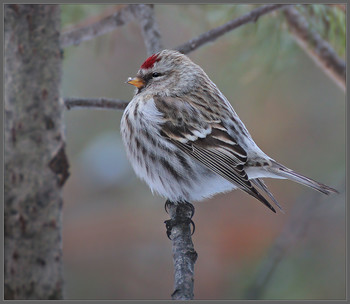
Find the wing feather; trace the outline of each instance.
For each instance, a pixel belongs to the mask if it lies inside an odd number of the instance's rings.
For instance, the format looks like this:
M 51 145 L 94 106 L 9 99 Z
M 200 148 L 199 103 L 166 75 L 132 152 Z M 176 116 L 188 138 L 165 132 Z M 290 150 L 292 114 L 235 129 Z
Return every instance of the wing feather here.
M 266 205 L 270 210 L 276 212 L 269 202 L 252 185 L 244 168 L 247 162 L 247 153 L 228 132 L 221 120 L 217 117 L 211 120 L 205 115 L 198 108 L 194 108 L 190 102 L 186 102 L 186 97 L 179 98 L 163 97 L 157 97 L 163 100 L 159 101 L 155 97 L 155 103 L 159 111 L 165 114 L 163 118 L 164 122 L 161 127 L 160 134 L 169 140 L 181 150 L 204 165 L 213 172 L 221 176 L 235 185 L 242 190 L 256 198 Z M 169 114 L 169 107 L 162 107 L 164 103 L 171 104 L 175 107 L 177 116 L 173 111 Z

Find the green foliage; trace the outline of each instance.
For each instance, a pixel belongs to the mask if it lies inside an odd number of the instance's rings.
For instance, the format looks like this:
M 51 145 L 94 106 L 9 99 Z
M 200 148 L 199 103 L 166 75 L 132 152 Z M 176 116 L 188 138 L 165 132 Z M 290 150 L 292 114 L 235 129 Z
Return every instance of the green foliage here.
M 299 5 L 297 6 L 300 13 L 302 13 L 309 23 L 311 28 L 321 35 L 323 39 L 324 39 L 330 43 L 337 53 L 340 56 L 344 58 L 346 49 L 346 16 L 344 11 L 335 6 L 320 4 L 313 4 L 311 5 Z
M 258 20 L 255 24 L 246 25 L 229 34 L 232 43 L 231 45 L 235 50 L 235 54 L 240 48 L 244 49 L 247 44 L 252 44 L 250 48 L 242 54 L 240 60 L 247 60 L 254 56 L 256 49 L 263 53 L 264 58 L 263 62 L 268 65 L 271 72 L 275 69 L 279 70 L 293 63 L 293 52 L 297 51 L 295 41 L 286 35 L 285 18 L 281 11 L 272 13 L 269 17 Z M 346 43 L 346 26 L 345 13 L 339 7 L 321 4 L 314 4 L 310 5 L 295 5 L 299 11 L 306 19 L 310 26 L 310 30 L 314 30 L 321 35 L 321 37 L 330 43 L 340 57 L 345 57 Z M 241 4 L 218 4 L 216 5 L 209 5 L 183 6 L 183 10 L 190 10 L 192 16 L 197 22 L 197 26 L 202 28 L 202 32 L 221 25 L 229 21 L 239 17 L 261 5 Z M 283 62 L 276 60 L 277 56 L 282 52 L 286 55 Z
M 250 61 L 254 58 L 260 62 L 259 66 L 264 69 L 268 67 L 270 72 L 282 69 L 289 65 L 294 63 L 293 54 L 298 48 L 295 43 L 284 30 L 285 20 L 283 14 L 279 11 L 266 17 L 262 17 L 254 23 L 247 24 L 233 31 L 226 34 L 222 39 L 228 41 L 227 47 L 231 48 L 235 55 L 235 60 L 232 64 L 236 65 Z M 194 6 L 189 9 L 188 5 L 181 8 L 191 13 L 191 18 L 188 18 L 188 22 L 195 23 L 199 27 L 198 34 L 219 26 L 229 21 L 241 16 L 262 5 L 243 4 L 219 4 L 215 5 L 198 5 Z M 285 54 L 283 61 L 276 60 L 281 53 Z

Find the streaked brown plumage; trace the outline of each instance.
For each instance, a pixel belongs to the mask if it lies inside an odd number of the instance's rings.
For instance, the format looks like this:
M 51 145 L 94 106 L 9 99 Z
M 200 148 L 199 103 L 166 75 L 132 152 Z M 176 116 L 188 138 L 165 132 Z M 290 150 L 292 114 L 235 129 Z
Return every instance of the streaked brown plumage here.
M 261 194 L 257 188 L 263 191 L 280 207 L 275 199 L 261 179 L 265 177 L 287 178 L 310 187 L 325 194 L 330 194 L 336 190 L 297 173 L 276 162 L 260 150 L 226 98 L 200 67 L 192 62 L 188 57 L 175 51 L 164 50 L 147 58 L 134 78 L 127 81 L 137 87 L 136 94 L 124 112 L 121 123 L 121 132 L 128 156 L 137 175 L 146 181 L 151 189 L 173 202 L 200 200 L 218 193 L 238 188 L 258 199 L 275 212 L 274 208 Z

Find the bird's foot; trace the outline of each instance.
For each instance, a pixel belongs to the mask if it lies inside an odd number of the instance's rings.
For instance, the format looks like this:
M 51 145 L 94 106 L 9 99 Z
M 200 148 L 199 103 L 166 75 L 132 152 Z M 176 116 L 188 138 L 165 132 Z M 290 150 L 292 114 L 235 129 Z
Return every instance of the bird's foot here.
M 192 219 L 184 219 L 174 218 L 176 219 L 171 219 L 164 221 L 164 222 L 166 226 L 166 233 L 167 237 L 171 240 L 171 238 L 170 238 L 173 227 L 174 227 L 180 224 L 190 224 L 192 227 L 191 237 L 194 233 L 195 231 L 195 225 Z
M 176 208 L 175 211 L 175 215 L 172 215 L 172 219 L 170 219 L 163 222 L 166 224 L 166 233 L 168 238 L 170 239 L 171 234 L 173 227 L 174 227 L 181 224 L 187 225 L 191 225 L 192 226 L 192 230 L 191 235 L 193 235 L 195 231 L 195 225 L 192 219 L 195 210 L 194 206 L 190 203 L 186 201 L 174 203 L 168 200 L 167 200 L 165 204 L 165 211 L 168 213 L 170 206 L 174 206 Z
M 164 208 L 167 214 L 168 213 L 169 215 L 168 208 L 172 205 L 174 204 L 169 200 L 168 199 L 165 203 Z
M 186 201 L 177 202 L 176 204 L 175 204 L 169 200 L 168 199 L 165 203 L 164 208 L 166 212 L 166 213 L 170 214 L 169 213 L 168 209 L 169 211 L 170 206 L 174 205 L 178 205 L 180 204 L 189 208 L 191 213 L 190 218 L 192 218 L 194 216 L 195 210 L 194 206 L 190 203 Z M 179 208 L 176 208 L 176 212 L 178 213 L 179 212 Z

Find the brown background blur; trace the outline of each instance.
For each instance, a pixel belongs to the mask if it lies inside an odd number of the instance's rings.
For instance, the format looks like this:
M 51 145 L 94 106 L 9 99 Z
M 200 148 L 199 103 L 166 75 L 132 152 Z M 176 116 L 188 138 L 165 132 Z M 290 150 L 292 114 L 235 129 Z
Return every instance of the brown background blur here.
M 171 242 L 166 238 L 164 220 L 169 218 L 164 209 L 164 199 L 153 195 L 146 185 L 137 179 L 126 159 L 119 131 L 121 111 L 88 109 L 78 109 L 65 112 L 67 148 L 71 175 L 64 189 L 64 229 L 63 233 L 64 265 L 67 299 L 169 299 L 173 289 L 173 272 Z M 201 66 L 229 100 L 261 149 L 276 160 L 301 173 L 334 187 L 340 187 L 345 179 L 345 94 L 314 63 L 297 45 L 275 14 L 261 17 L 256 24 L 248 24 L 203 47 L 188 56 Z M 218 195 L 209 200 L 194 203 L 196 231 L 193 237 L 195 248 L 199 255 L 195 268 L 195 299 L 243 299 L 274 241 L 290 218 L 294 205 L 310 196 L 312 190 L 292 182 L 281 180 L 267 180 L 267 184 L 287 213 L 274 214 L 256 200 L 240 191 Z M 292 246 L 276 269 L 263 295 L 263 299 L 345 299 L 345 199 L 343 191 L 339 196 L 323 197 L 321 193 L 311 197 L 321 200 L 303 236 Z M 65 49 L 63 77 L 63 97 L 105 97 L 132 100 L 133 88 L 125 83 L 127 77 L 134 75 L 147 56 L 138 25 L 133 22 L 108 34 L 77 46 Z M 251 9 L 246 5 L 156 5 L 155 11 L 165 47 L 174 47 L 203 32 Z M 95 21 L 94 17 L 116 11 L 119 6 L 105 5 L 63 5 L 63 22 L 65 27 L 91 16 L 90 22 Z

